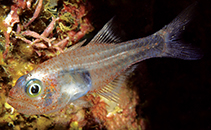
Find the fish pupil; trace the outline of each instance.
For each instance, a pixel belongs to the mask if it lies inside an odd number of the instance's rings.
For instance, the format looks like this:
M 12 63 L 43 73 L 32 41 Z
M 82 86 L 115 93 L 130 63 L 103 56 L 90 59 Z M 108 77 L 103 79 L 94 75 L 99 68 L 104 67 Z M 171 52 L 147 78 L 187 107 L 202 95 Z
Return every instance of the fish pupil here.
M 39 92 L 39 86 L 37 85 L 33 85 L 31 89 L 31 93 L 35 94 Z

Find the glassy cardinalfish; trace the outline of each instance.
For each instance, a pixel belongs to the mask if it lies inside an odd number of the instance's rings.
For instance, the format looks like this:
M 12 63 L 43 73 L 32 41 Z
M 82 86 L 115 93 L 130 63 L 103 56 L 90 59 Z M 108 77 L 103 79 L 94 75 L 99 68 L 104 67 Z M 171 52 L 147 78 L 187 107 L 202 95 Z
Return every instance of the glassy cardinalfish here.
M 195 60 L 200 59 L 202 55 L 200 50 L 189 45 L 184 44 L 179 40 L 179 36 L 184 29 L 186 25 L 190 20 L 193 9 L 195 5 L 195 3 L 187 8 L 170 23 L 157 32 L 149 36 L 116 44 L 112 44 L 118 42 L 118 37 L 114 35 L 114 29 L 112 29 L 112 19 L 107 23 L 90 42 L 88 45 L 81 47 L 75 47 L 75 49 L 67 51 L 46 61 L 27 74 L 19 78 L 14 87 L 10 90 L 7 102 L 13 106 L 18 112 L 29 115 L 36 114 L 48 114 L 59 110 L 63 108 L 67 105 L 78 100 L 88 92 L 90 93 L 95 92 L 111 100 L 118 101 L 118 93 L 121 86 L 120 84 L 126 79 L 128 73 L 133 71 L 131 66 L 138 62 L 155 57 L 169 57 L 178 58 L 186 60 Z

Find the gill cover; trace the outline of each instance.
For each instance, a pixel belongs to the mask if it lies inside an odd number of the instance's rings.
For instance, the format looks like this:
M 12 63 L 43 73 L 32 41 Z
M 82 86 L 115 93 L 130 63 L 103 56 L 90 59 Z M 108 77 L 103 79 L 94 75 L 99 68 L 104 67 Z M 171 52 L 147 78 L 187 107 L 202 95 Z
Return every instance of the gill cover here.
M 61 87 L 61 100 L 68 100 L 68 102 L 73 101 L 81 97 L 87 93 L 91 88 L 92 84 L 90 73 L 87 70 L 83 69 L 72 69 L 68 70 L 62 70 L 58 76 L 58 83 Z

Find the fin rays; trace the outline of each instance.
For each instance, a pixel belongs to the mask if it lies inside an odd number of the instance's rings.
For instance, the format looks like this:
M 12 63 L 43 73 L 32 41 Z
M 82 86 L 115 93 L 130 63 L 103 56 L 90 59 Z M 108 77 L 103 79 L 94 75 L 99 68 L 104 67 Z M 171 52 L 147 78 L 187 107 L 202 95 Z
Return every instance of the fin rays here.
M 120 38 L 121 37 L 117 36 L 117 30 L 115 29 L 113 23 L 114 25 L 113 21 L 114 17 L 110 19 L 103 27 L 94 37 L 90 42 L 89 44 L 100 43 L 117 43 L 121 42 Z
M 98 94 L 104 97 L 109 100 L 113 101 L 117 103 L 119 102 L 119 96 L 121 88 L 122 87 L 124 86 L 124 82 L 125 84 L 128 77 L 135 69 L 138 65 L 139 64 L 136 64 L 134 65 L 129 68 L 119 76 L 111 82 L 105 86 L 101 88 L 101 89 L 96 92 Z

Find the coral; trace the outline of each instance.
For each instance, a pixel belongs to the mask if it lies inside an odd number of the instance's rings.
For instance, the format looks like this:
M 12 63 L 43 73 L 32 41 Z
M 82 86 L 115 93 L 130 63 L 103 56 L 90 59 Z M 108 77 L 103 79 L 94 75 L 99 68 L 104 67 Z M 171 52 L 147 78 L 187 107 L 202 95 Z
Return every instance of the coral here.
M 134 90 L 132 91 L 128 89 L 123 89 L 123 91 L 120 97 L 120 101 L 118 107 L 115 109 L 120 109 L 121 107 L 121 111 L 114 113 L 109 115 L 107 120 L 105 124 L 107 126 L 108 126 L 107 128 L 112 130 L 117 129 L 138 129 L 140 127 L 138 123 L 136 118 L 137 114 L 135 109 L 138 102 L 138 97 Z M 131 94 L 128 94 L 129 93 Z
M 10 44 L 16 45 L 20 45 L 21 40 L 24 42 L 29 44 L 37 54 L 40 58 L 43 55 L 51 55 L 55 53 L 51 53 L 57 51 L 61 52 L 69 45 L 74 44 L 86 34 L 93 30 L 93 28 L 86 16 L 86 15 L 90 8 L 85 9 L 86 4 L 82 1 L 78 1 L 74 2 L 64 1 L 62 6 L 57 6 L 57 1 L 49 1 L 37 0 L 34 7 L 30 5 L 34 2 L 31 0 L 23 1 L 19 0 L 12 4 L 10 12 L 7 16 L 1 17 L 0 22 L 2 31 L 5 37 L 5 50 L 3 54 L 4 58 L 6 58 L 11 48 Z M 69 35 L 73 32 L 75 32 L 74 35 Z M 45 5 L 43 11 L 42 9 L 43 5 Z M 62 10 L 60 11 L 52 11 L 54 10 Z M 38 22 L 33 22 L 36 20 Z M 51 21 L 48 20 L 51 18 Z M 63 40 L 63 42 L 59 42 Z M 34 14 L 31 16 L 29 15 Z

